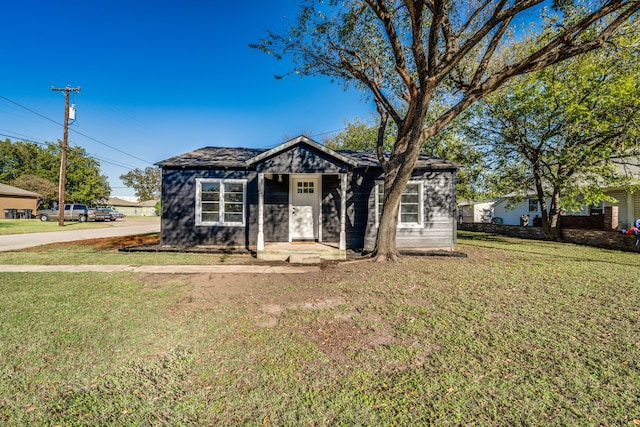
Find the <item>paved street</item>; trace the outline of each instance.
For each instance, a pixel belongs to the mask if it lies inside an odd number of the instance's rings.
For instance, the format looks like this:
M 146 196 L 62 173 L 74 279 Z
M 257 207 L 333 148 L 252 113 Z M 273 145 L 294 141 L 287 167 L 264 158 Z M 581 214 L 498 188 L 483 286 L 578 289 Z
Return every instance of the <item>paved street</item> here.
M 53 243 L 74 241 L 87 239 L 111 237 L 152 233 L 160 231 L 160 221 L 156 218 L 148 220 L 123 220 L 111 222 L 109 226 L 104 228 L 48 232 L 23 234 L 0 235 L 0 252 L 23 249 Z

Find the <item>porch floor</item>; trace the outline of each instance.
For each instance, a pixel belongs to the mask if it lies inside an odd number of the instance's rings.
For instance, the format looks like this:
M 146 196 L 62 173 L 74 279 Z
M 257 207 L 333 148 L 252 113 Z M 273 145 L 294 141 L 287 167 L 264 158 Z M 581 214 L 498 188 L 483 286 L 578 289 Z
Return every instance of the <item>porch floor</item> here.
M 265 247 L 263 251 L 257 251 L 257 259 L 269 261 L 288 261 L 294 263 L 310 263 L 319 262 L 322 260 L 342 260 L 346 259 L 346 250 L 339 250 L 339 242 L 265 242 Z

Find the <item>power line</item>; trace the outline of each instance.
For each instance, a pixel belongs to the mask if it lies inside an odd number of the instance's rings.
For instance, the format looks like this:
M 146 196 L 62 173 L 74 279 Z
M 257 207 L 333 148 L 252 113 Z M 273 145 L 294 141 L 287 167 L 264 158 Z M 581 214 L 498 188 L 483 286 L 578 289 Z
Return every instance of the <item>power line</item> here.
M 97 143 L 119 152 L 149 165 L 153 165 L 153 163 L 133 155 L 96 139 L 90 136 L 71 128 L 70 130 L 75 133 Z M 60 126 L 64 126 L 64 125 L 50 118 L 27 107 L 4 96 L 0 95 L 0 98 L 5 100 L 11 103 L 53 123 Z
M 0 98 L 1 98 L 13 104 L 30 112 L 53 123 L 60 126 L 64 126 L 64 125 L 29 108 L 1 95 L 0 94 Z
M 16 132 L 10 131 L 11 130 L 0 129 L 0 131 L 5 132 L 11 132 L 9 133 L 0 133 L 0 136 L 31 143 L 33 143 L 45 147 L 53 143 L 44 140 L 36 141 L 37 138 L 29 137 L 25 138 L 26 135 L 22 135 Z M 115 160 L 87 153 L 86 157 L 93 159 L 100 162 L 110 164 L 131 171 L 137 168 L 134 166 L 122 163 L 119 163 Z M 74 145 L 74 146 L 82 148 L 77 144 L 72 141 L 69 143 Z

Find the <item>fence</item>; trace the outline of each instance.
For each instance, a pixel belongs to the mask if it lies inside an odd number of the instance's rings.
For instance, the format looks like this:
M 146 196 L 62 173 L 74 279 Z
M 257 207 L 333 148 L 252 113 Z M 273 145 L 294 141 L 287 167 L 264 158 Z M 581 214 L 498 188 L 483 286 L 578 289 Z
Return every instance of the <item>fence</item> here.
M 633 236 L 623 235 L 615 229 L 618 225 L 618 214 L 617 207 L 605 207 L 605 214 L 590 216 L 561 216 L 561 234 L 564 242 L 587 246 L 626 251 L 640 252 L 640 245 L 636 245 L 637 239 Z M 458 225 L 459 230 L 482 232 L 526 239 L 541 240 L 546 240 L 541 228 L 524 226 L 480 223 L 463 223 Z M 596 226 L 600 229 L 592 229 Z

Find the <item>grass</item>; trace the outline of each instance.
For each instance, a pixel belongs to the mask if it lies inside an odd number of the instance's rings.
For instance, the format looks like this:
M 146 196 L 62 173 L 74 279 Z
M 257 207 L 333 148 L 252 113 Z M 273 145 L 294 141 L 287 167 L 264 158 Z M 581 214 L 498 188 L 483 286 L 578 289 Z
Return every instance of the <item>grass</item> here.
M 88 273 L 0 274 L 0 425 L 465 425 L 488 426 L 587 425 L 640 426 L 640 279 L 636 273 L 637 254 L 460 232 L 458 250 L 468 253 L 468 258 L 405 257 L 398 265 L 377 265 L 364 262 L 327 266 L 319 276 L 160 276 Z M 129 256 L 107 251 L 104 256 Z
M 93 228 L 101 228 L 110 226 L 110 222 L 89 222 L 65 221 L 65 227 L 60 227 L 57 221 L 51 221 L 43 222 L 38 219 L 19 220 L 11 219 L 0 219 L 0 235 L 33 233 L 40 232 L 48 232 L 68 230 L 73 230 Z
M 256 261 L 248 254 L 243 255 L 183 253 L 159 252 L 118 252 L 117 248 L 103 248 L 82 244 L 67 244 L 63 246 L 51 245 L 27 250 L 11 252 L 0 252 L 0 264 L 41 265 L 81 265 L 85 264 L 100 265 L 200 265 L 223 264 L 246 264 Z

